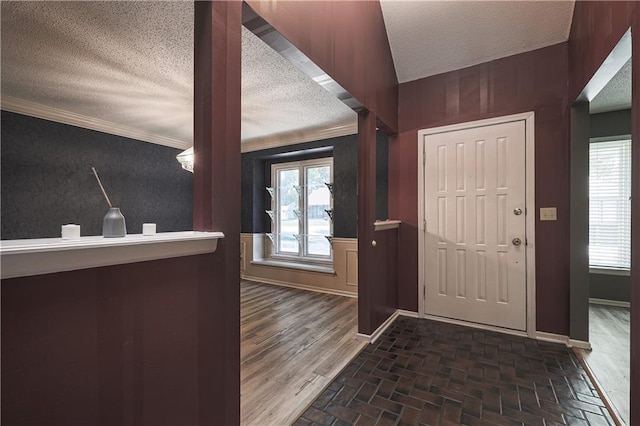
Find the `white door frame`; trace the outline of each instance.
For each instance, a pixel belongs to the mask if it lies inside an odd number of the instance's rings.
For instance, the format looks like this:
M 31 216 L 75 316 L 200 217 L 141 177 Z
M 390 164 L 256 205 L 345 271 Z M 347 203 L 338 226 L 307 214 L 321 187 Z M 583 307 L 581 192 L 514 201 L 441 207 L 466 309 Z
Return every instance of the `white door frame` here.
M 535 241 L 535 221 L 537 212 L 535 206 L 535 152 L 534 111 L 517 114 L 469 122 L 420 130 L 418 132 L 417 154 L 418 162 L 418 260 L 418 313 L 420 318 L 429 318 L 518 335 L 525 335 L 532 338 L 536 337 Z M 425 260 L 426 228 L 424 187 L 425 171 L 424 140 L 425 136 L 480 127 L 507 123 L 517 121 L 525 121 L 525 152 L 526 224 L 526 246 L 527 320 L 527 326 L 526 333 L 487 325 L 481 325 L 455 320 L 448 320 L 438 317 L 432 317 L 425 314 Z

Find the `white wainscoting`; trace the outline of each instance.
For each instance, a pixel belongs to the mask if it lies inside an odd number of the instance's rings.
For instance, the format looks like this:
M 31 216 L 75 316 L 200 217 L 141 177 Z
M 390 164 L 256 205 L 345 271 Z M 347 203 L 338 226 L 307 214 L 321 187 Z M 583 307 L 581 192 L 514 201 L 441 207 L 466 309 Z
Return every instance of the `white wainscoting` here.
M 353 297 L 357 297 L 357 238 L 333 238 L 334 273 L 323 272 L 299 269 L 291 267 L 260 264 L 258 263 L 263 260 L 264 244 L 269 243 L 269 239 L 262 234 L 256 234 L 242 233 L 241 238 L 241 251 L 240 255 L 242 260 L 241 278 L 245 279 L 321 292 Z

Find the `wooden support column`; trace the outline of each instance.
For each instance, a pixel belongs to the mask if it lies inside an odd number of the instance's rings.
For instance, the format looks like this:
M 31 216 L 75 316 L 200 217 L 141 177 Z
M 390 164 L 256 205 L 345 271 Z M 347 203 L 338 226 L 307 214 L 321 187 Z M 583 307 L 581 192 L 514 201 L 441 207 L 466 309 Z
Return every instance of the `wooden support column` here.
M 196 1 L 194 13 L 195 22 L 194 31 L 195 54 L 194 69 L 194 147 L 195 151 L 193 221 L 194 230 L 224 232 L 225 238 L 219 242 L 217 251 L 209 256 L 202 256 L 199 267 L 198 312 L 198 425 L 231 425 L 240 423 L 240 325 L 239 274 L 241 191 L 241 150 L 240 143 L 241 109 L 241 2 L 204 2 Z
M 357 183 L 358 205 L 358 323 L 359 334 L 372 334 L 376 325 L 372 324 L 372 314 L 376 279 L 375 256 L 375 249 L 372 245 L 374 238 L 374 224 L 376 213 L 376 116 L 371 112 L 365 110 L 358 113 L 358 179 Z

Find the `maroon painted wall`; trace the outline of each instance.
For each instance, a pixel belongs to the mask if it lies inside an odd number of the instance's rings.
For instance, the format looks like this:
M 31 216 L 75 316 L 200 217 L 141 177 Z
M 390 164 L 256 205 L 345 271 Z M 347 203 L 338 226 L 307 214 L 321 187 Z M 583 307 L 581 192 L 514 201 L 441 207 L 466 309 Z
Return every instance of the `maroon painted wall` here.
M 215 331 L 198 328 L 200 317 L 212 310 L 223 311 L 223 301 L 211 300 L 205 308 L 199 299 L 199 286 L 204 274 L 213 275 L 213 254 L 209 254 L 35 276 L 2 280 L 1 330 L 2 334 L 2 425 L 30 424 L 65 425 L 69 424 L 100 425 L 150 424 L 155 425 L 198 424 L 199 398 L 199 374 L 203 367 L 198 361 L 198 351 L 204 346 L 217 346 L 221 343 L 215 341 Z M 210 361 L 216 366 L 224 360 L 220 353 Z M 218 365 L 219 374 L 223 373 L 223 365 Z
M 418 238 L 417 215 L 417 130 L 428 128 L 530 111 L 535 111 L 536 163 L 536 203 L 537 207 L 554 206 L 558 207 L 558 220 L 554 222 L 541 222 L 536 219 L 536 262 L 537 320 L 538 330 L 567 335 L 569 330 L 569 287 L 568 283 L 569 233 L 569 156 L 567 82 L 567 43 L 557 45 L 402 84 L 399 90 L 399 135 L 390 142 L 389 195 L 390 216 L 404 221 L 400 233 L 399 308 L 417 311 L 417 242 Z
M 343 87 L 387 126 L 387 134 L 396 132 L 398 119 L 397 102 L 397 80 L 380 5 L 378 1 L 268 1 L 251 0 L 247 2 L 257 13 Z
M 195 2 L 194 13 L 194 152 L 195 156 L 193 218 L 194 231 L 222 231 L 226 237 L 219 244 L 210 266 L 202 266 L 198 291 L 200 317 L 196 327 L 209 333 L 214 344 L 200 345 L 198 354 L 199 402 L 198 422 L 202 425 L 234 425 L 240 423 L 240 286 L 241 170 L 241 37 L 242 3 L 238 1 Z
M 374 232 L 374 223 L 376 219 L 376 157 L 376 137 L 376 115 L 367 111 L 361 111 L 358 115 L 358 224 L 358 332 L 370 335 L 388 318 L 395 312 L 397 305 L 397 276 L 398 238 L 397 229 Z
M 574 100 L 593 76 L 628 28 L 632 27 L 632 156 L 632 260 L 631 283 L 631 352 L 630 391 L 631 407 L 630 424 L 640 424 L 640 404 L 633 403 L 640 400 L 640 3 L 633 1 L 623 1 L 613 2 L 609 1 L 587 2 L 579 1 L 575 7 L 569 41 L 569 99 Z
M 397 270 L 397 252 L 391 254 L 388 250 L 395 250 L 398 241 L 387 238 L 386 233 L 375 250 L 371 246 L 375 216 L 375 128 L 377 123 L 387 135 L 397 132 L 397 80 L 379 1 L 349 1 L 266 2 L 255 0 L 248 0 L 252 9 L 350 93 L 365 107 L 360 113 L 358 144 L 358 194 L 359 280 L 359 333 L 371 334 L 397 308 L 396 273 L 389 277 L 387 272 Z M 368 116 L 366 132 L 362 132 L 363 114 Z
M 640 4 L 636 1 L 577 1 L 575 6 L 569 39 L 569 100 L 573 102 L 595 73 L 629 27 L 638 24 L 638 13 L 640 13 Z

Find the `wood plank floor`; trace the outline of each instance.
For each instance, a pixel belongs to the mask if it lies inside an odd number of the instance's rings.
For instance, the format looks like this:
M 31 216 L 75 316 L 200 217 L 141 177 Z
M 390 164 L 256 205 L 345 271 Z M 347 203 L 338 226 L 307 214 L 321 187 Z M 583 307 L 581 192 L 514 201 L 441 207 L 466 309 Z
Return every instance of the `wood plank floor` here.
M 357 299 L 293 289 L 248 281 L 241 281 L 241 424 L 246 425 L 284 425 L 292 423 L 299 415 L 366 344 L 356 339 L 357 325 Z
M 592 347 L 592 352 L 584 351 L 584 358 L 619 413 L 622 420 L 629 424 L 630 406 L 630 309 L 619 307 L 591 304 L 589 309 L 590 321 L 590 340 Z

